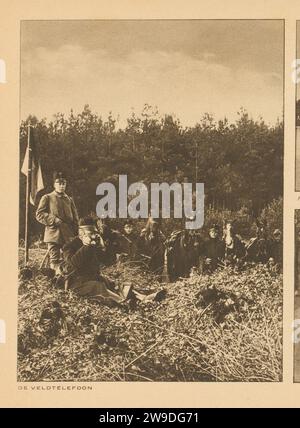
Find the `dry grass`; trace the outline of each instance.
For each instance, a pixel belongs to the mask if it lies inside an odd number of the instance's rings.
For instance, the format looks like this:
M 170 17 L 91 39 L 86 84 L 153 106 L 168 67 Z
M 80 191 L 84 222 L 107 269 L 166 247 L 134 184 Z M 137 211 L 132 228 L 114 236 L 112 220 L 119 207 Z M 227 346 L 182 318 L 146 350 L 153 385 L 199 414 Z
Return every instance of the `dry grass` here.
M 20 280 L 19 291 L 18 381 L 246 381 L 280 381 L 282 373 L 282 275 L 270 273 L 264 266 L 256 266 L 240 272 L 225 268 L 210 275 L 202 276 L 195 274 L 190 278 L 166 285 L 167 297 L 163 302 L 140 303 L 135 310 L 125 308 L 109 308 L 78 297 L 70 291 L 66 293 L 51 286 L 49 279 L 34 269 L 34 277 L 29 280 Z M 130 282 L 140 288 L 160 288 L 154 277 L 129 264 L 123 263 L 105 270 L 106 275 L 118 282 Z M 60 306 L 53 311 L 58 316 L 50 320 L 42 316 L 47 308 L 53 308 L 53 302 L 58 302 Z M 37 265 L 42 256 L 42 250 L 37 249 L 32 252 L 33 267 Z

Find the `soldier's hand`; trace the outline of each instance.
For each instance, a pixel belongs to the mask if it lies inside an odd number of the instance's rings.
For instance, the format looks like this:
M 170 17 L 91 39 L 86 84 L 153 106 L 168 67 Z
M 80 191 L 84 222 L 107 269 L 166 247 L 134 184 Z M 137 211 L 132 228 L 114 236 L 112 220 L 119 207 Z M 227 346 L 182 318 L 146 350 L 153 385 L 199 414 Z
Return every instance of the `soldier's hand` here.
M 88 246 L 93 245 L 92 243 L 92 239 L 90 235 L 83 235 L 81 238 L 81 240 L 83 244 L 83 245 Z

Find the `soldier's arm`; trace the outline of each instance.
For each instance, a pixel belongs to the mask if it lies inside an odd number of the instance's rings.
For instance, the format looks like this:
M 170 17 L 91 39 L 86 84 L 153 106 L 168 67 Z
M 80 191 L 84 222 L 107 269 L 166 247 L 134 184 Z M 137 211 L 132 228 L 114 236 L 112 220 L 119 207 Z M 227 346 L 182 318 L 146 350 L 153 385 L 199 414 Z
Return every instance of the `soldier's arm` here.
M 74 268 L 79 269 L 82 267 L 84 267 L 89 260 L 93 255 L 95 252 L 95 248 L 94 246 L 90 246 L 82 245 L 73 255 L 69 255 L 68 261 L 71 263 Z
M 145 249 L 145 230 L 144 228 L 138 236 L 136 240 L 137 253 L 138 252 L 142 253 Z
M 41 199 L 38 207 L 36 213 L 36 220 L 42 224 L 46 225 L 47 226 L 59 225 L 62 221 L 57 217 L 49 212 L 49 200 L 48 195 L 44 195 Z
M 127 237 L 120 232 L 116 230 L 111 230 L 110 232 L 110 236 L 108 239 L 109 244 L 110 244 L 114 247 L 114 251 L 118 253 L 126 253 L 125 249 L 127 241 L 128 241 Z
M 165 234 L 161 231 L 160 232 L 160 236 L 164 243 L 166 240 L 167 239 Z
M 81 246 L 82 244 L 78 237 L 76 237 L 69 242 L 64 245 L 63 248 L 63 257 L 65 261 L 70 261 L 70 259 L 76 252 Z
M 72 197 L 71 200 L 71 207 L 73 216 L 73 220 L 75 225 L 78 225 L 79 219 L 79 217 L 77 209 L 74 201 Z
M 204 258 L 206 251 L 206 242 L 202 240 L 200 242 L 199 240 L 199 245 L 198 249 L 199 255 L 201 258 Z
M 267 249 L 268 257 L 273 257 L 274 259 L 275 253 L 275 247 L 273 242 L 271 241 L 267 241 Z
M 225 258 L 225 250 L 226 250 L 224 241 L 221 241 L 219 246 L 218 257 L 221 260 Z

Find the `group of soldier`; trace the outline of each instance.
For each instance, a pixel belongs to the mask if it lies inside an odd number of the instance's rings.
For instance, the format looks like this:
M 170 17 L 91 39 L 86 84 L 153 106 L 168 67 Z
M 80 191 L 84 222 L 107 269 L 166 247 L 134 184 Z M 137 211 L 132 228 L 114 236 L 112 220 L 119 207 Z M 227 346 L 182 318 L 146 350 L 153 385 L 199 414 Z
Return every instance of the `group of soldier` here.
M 100 274 L 99 268 L 102 261 L 112 260 L 115 236 L 123 236 L 126 242 L 131 241 L 123 235 L 111 230 L 104 222 L 98 222 L 91 216 L 79 218 L 76 207 L 72 198 L 66 194 L 67 179 L 63 173 L 54 173 L 53 181 L 54 189 L 51 193 L 44 195 L 41 199 L 36 212 L 36 219 L 45 226 L 44 242 L 49 246 L 47 252 L 49 257 L 51 270 L 54 271 L 57 284 L 63 282 L 64 289 L 71 289 L 81 296 L 88 297 L 107 304 L 121 304 L 125 302 L 134 302 L 138 300 L 146 302 L 161 299 L 164 295 L 164 289 L 143 291 L 133 288 L 132 284 L 116 284 L 108 278 Z
M 159 221 L 149 218 L 145 228 L 139 233 L 134 227 L 134 222 L 130 219 L 126 221 L 122 231 L 114 231 L 105 221 L 91 216 L 80 218 L 73 200 L 66 192 L 67 179 L 62 172 L 54 173 L 53 182 L 54 190 L 41 198 L 36 213 L 36 219 L 45 226 L 44 240 L 47 244 L 50 267 L 55 273 L 56 277 L 63 278 L 65 288 L 71 288 L 81 296 L 91 297 L 97 300 L 119 304 L 126 301 L 140 300 L 147 301 L 159 299 L 165 294 L 161 290 L 145 293 L 133 288 L 131 284 L 117 285 L 99 273 L 100 263 L 114 263 L 123 256 L 136 263 L 141 263 L 161 278 L 164 274 L 171 281 L 183 276 L 188 276 L 192 268 L 198 269 L 201 273 L 212 272 L 223 263 L 229 261 L 237 266 L 249 262 L 259 262 L 266 263 L 280 270 L 282 265 L 282 236 L 280 230 L 274 230 L 272 239 L 267 239 L 264 227 L 258 223 L 256 236 L 246 243 L 235 233 L 233 222 L 227 222 L 222 230 L 216 223 L 211 226 L 207 237 L 203 239 L 196 231 L 180 230 L 174 231 L 167 240 L 163 233 Z

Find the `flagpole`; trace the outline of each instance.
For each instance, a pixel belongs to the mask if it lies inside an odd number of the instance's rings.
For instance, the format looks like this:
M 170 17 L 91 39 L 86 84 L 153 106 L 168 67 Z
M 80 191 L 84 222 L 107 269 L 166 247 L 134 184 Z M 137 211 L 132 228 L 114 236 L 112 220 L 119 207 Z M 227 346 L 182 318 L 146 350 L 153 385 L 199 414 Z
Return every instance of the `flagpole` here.
M 31 184 L 32 162 L 32 150 L 30 142 L 30 135 L 31 125 L 29 121 L 28 126 L 28 139 L 27 143 L 28 157 L 27 173 L 26 192 L 26 207 L 25 228 L 25 266 L 28 262 L 29 258 L 29 225 L 30 203 Z

